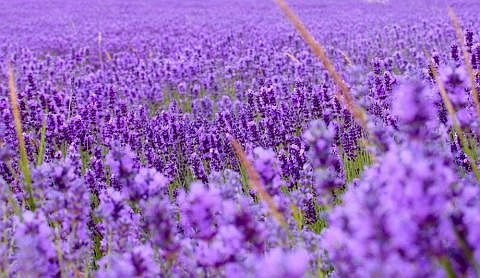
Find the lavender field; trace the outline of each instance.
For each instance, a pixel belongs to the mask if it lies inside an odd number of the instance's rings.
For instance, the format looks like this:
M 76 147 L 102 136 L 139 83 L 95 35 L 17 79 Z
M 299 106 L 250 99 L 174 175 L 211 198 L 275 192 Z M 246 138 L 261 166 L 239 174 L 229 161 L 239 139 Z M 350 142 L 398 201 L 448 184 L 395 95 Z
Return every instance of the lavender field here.
M 480 277 L 480 0 L 373 1 L 361 0 L 224 0 L 64 1 L 0 0 L 0 277 L 383 277 Z

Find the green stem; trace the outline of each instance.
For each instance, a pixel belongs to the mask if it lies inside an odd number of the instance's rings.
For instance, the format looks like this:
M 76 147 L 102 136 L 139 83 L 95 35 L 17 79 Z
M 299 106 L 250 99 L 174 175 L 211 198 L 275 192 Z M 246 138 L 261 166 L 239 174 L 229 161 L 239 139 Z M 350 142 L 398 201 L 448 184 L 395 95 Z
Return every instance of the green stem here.
M 45 113 L 45 116 L 42 125 L 41 131 L 40 144 L 37 158 L 36 165 L 39 166 L 43 163 L 45 147 L 46 128 L 47 120 L 47 113 Z
M 456 275 L 451 264 L 449 260 L 446 256 L 444 256 L 439 259 L 440 264 L 444 269 L 446 273 L 448 278 L 455 278 L 456 276 Z

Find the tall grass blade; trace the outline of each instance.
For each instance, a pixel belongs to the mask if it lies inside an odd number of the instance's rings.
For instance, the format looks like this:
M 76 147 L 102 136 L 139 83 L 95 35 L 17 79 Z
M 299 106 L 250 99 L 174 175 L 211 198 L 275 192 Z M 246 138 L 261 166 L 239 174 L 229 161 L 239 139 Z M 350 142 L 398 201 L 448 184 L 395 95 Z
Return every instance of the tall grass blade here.
M 454 11 L 451 7 L 448 7 L 448 13 L 456 33 L 457 39 L 463 55 L 465 65 L 469 79 L 472 92 L 472 97 L 476 108 L 477 116 L 480 120 L 480 105 L 477 87 L 476 86 L 476 78 L 473 72 L 472 63 L 471 65 L 470 55 L 466 48 L 465 43 L 463 32 L 457 17 Z
M 337 94 L 338 99 L 343 102 L 359 125 L 367 131 L 367 119 L 365 111 L 355 103 L 349 88 L 335 68 L 333 64 L 327 56 L 323 48 L 314 38 L 303 25 L 299 19 L 283 0 L 274 0 L 299 32 L 312 51 L 321 61 L 323 65 L 338 86 L 340 90 Z
M 446 108 L 452 122 L 455 131 L 459 137 L 462 146 L 462 150 L 464 151 L 468 158 L 476 178 L 480 181 L 480 174 L 478 170 L 474 156 L 471 150 L 467 140 L 460 126 L 456 117 L 454 108 L 448 97 L 446 90 L 442 82 L 439 77 L 435 67 L 429 54 L 425 50 L 425 55 L 429 62 L 429 66 L 432 74 L 440 92 L 442 100 Z
M 103 36 L 102 32 L 98 32 L 97 40 L 98 46 L 98 54 L 101 67 L 103 68 L 103 61 L 102 46 Z
M 298 61 L 298 58 L 297 58 L 292 54 L 288 52 L 285 52 L 285 55 L 295 62 L 297 63 L 301 63 L 299 59 Z
M 13 71 L 11 66 L 9 63 L 7 64 L 8 76 L 9 94 L 14 121 L 21 158 L 19 163 L 24 179 L 24 189 L 28 194 L 28 198 L 27 203 L 29 207 L 32 211 L 35 210 L 35 204 L 31 182 L 30 170 L 29 169 L 24 138 L 23 135 L 20 112 L 18 107 L 16 89 L 15 81 Z
M 45 142 L 46 130 L 47 118 L 47 114 L 45 114 L 45 116 L 42 122 L 41 135 L 40 140 L 40 144 L 37 157 L 36 164 L 38 166 L 39 166 L 43 163 L 45 148 Z
M 263 186 L 260 181 L 259 175 L 247 158 L 247 157 L 243 149 L 240 145 L 235 139 L 231 139 L 231 143 L 235 152 L 237 155 L 241 164 L 246 171 L 249 177 L 249 184 L 251 188 L 257 192 L 261 200 L 266 203 L 272 215 L 283 228 L 287 229 L 287 224 L 283 216 L 279 211 L 276 206 L 272 198 L 265 190 Z
M 341 54 L 348 66 L 352 66 L 353 64 L 353 63 L 346 53 L 343 51 L 342 50 L 338 50 L 340 54 Z

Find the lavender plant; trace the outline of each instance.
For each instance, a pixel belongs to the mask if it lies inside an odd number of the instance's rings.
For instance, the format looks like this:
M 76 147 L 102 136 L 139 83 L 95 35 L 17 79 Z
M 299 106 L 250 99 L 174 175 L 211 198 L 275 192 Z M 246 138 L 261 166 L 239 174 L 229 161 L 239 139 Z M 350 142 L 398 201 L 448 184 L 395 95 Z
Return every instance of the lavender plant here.
M 480 277 L 480 201 L 478 165 L 479 146 L 478 91 L 480 84 L 480 24 L 477 18 L 480 5 L 474 0 L 334 1 L 293 0 L 224 2 L 219 0 L 157 1 L 10 1 L 0 2 L 0 74 L 5 82 L 0 82 L 0 276 L 5 277 L 425 277 Z

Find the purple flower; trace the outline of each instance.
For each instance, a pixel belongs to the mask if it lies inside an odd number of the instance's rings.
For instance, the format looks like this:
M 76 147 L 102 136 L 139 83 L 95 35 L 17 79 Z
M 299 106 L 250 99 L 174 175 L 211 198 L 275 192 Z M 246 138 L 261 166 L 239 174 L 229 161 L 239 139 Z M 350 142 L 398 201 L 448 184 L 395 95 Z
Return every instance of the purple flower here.
M 469 88 L 468 77 L 467 73 L 464 67 L 459 67 L 455 68 L 451 67 L 442 67 L 439 71 L 439 77 L 444 85 L 447 92 L 449 98 L 453 105 L 455 110 L 463 108 L 468 102 L 468 96 L 466 92 L 467 88 Z
M 434 118 L 434 107 L 432 101 L 428 97 L 428 89 L 422 84 L 418 82 L 409 82 L 401 85 L 395 92 L 395 98 L 393 102 L 392 112 L 397 117 L 400 128 L 407 133 L 410 139 L 424 139 L 425 136 L 428 135 L 429 131 L 426 127 L 427 122 Z
M 195 238 L 206 239 L 206 240 L 212 238 L 217 232 L 218 228 L 216 224 L 216 218 L 220 211 L 221 199 L 218 192 L 214 189 L 209 189 L 200 182 L 195 182 L 190 185 L 190 189 L 189 193 L 181 192 L 178 198 L 178 202 L 180 209 L 180 214 L 181 222 L 186 234 Z
M 254 149 L 255 159 L 253 165 L 255 169 L 258 173 L 260 177 L 260 180 L 265 187 L 268 192 L 272 195 L 278 194 L 281 186 L 283 182 L 280 175 L 280 164 L 276 157 L 275 151 L 262 148 L 258 147 Z
M 334 144 L 335 132 L 336 132 L 333 125 L 327 127 L 321 120 L 317 120 L 310 123 L 310 128 L 304 133 L 303 137 L 310 146 L 310 156 L 313 168 L 319 167 L 323 167 L 328 166 L 331 159 L 331 150 Z
M 14 155 L 13 151 L 7 146 L 5 145 L 1 146 L 0 147 L 0 162 L 5 162 L 11 159 Z
M 128 199 L 121 192 L 117 191 L 112 188 L 109 188 L 101 193 L 99 197 L 100 204 L 96 210 L 96 216 L 102 219 L 103 233 L 103 239 L 102 243 L 104 250 L 111 250 L 114 252 L 120 252 L 128 250 L 139 243 L 141 234 L 140 215 L 135 213 L 128 203 Z
M 304 137 L 310 147 L 309 154 L 309 161 L 314 171 L 315 182 L 314 187 L 316 195 L 327 203 L 332 201 L 331 194 L 345 184 L 344 180 L 341 161 L 335 148 L 335 130 L 332 124 L 328 127 L 321 121 L 317 120 L 310 123 L 310 128 L 304 133 Z
M 145 226 L 150 235 L 150 239 L 153 245 L 160 248 L 164 252 L 164 256 L 168 256 L 178 250 L 179 246 L 178 242 L 176 242 L 177 228 L 177 224 L 175 220 L 176 216 L 176 212 L 168 199 L 153 198 L 146 206 L 143 217 Z
M 76 263 L 81 269 L 82 265 L 77 262 L 86 263 L 85 257 L 90 253 L 91 244 L 90 233 L 88 229 L 88 225 L 90 209 L 88 205 L 90 201 L 88 189 L 77 171 L 70 158 L 57 162 L 44 164 L 33 171 L 33 186 L 43 190 L 43 199 L 38 208 L 45 214 L 48 221 L 58 228 L 59 239 L 59 244 L 63 250 L 63 260 L 69 264 Z M 70 271 L 67 266 L 66 270 Z
M 343 198 L 343 204 L 335 208 L 330 216 L 329 227 L 325 232 L 322 244 L 327 251 L 338 275 L 372 276 L 395 276 L 399 275 L 409 277 L 437 275 L 442 271 L 438 266 L 438 261 L 444 256 L 448 256 L 450 248 L 457 246 L 455 236 L 448 219 L 454 194 L 453 190 L 456 176 L 445 159 L 429 152 L 419 144 L 392 149 L 379 161 L 378 165 L 366 171 L 358 185 L 354 187 L 350 186 Z
M 218 232 L 214 238 L 208 242 L 204 241 L 199 242 L 199 245 L 196 251 L 197 260 L 200 267 L 213 267 L 217 268 L 236 261 L 236 258 L 239 254 L 242 248 L 243 240 L 242 234 L 232 225 L 221 226 Z
M 158 172 L 154 169 L 148 168 L 141 168 L 135 177 L 134 180 L 128 188 L 125 188 L 128 192 L 130 200 L 135 201 L 142 200 L 146 200 L 149 198 L 163 194 L 164 196 L 168 194 L 168 186 L 169 180 L 164 176 Z
M 129 146 L 127 145 L 123 147 L 119 145 L 114 145 L 111 151 L 107 154 L 106 159 L 106 163 L 110 168 L 112 172 L 113 177 L 119 181 L 120 188 L 125 185 L 132 181 L 135 173 L 135 161 L 136 156 L 131 150 Z
M 45 277 L 56 277 L 60 274 L 59 263 L 55 249 L 53 240 L 54 240 L 53 232 L 50 228 L 44 215 L 40 212 L 35 212 L 25 211 L 23 214 L 23 221 L 17 220 L 17 227 L 15 231 L 14 238 L 16 244 L 14 272 L 16 275 L 28 277 L 32 276 Z
M 262 258 L 258 265 L 256 276 L 261 277 L 270 278 L 293 277 L 291 278 L 298 277 L 296 278 L 304 277 L 308 268 L 309 260 L 309 256 L 307 252 L 302 249 L 294 250 L 289 252 L 285 252 L 279 248 L 274 248 Z
M 160 274 L 160 269 L 154 259 L 154 253 L 150 246 L 140 245 L 131 250 L 122 254 L 109 255 L 101 260 L 100 265 L 103 267 L 97 271 L 96 276 L 101 277 L 106 277 L 118 278 L 125 277 L 158 277 Z

